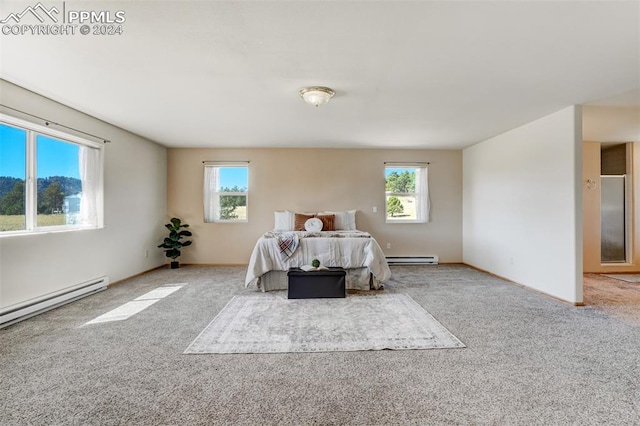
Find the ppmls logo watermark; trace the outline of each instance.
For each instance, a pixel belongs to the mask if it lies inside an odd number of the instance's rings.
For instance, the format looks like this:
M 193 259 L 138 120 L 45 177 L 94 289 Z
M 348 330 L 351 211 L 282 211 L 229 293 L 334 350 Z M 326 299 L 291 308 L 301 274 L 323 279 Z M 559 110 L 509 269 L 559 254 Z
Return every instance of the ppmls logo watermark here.
M 122 10 L 113 11 L 107 10 L 76 10 L 67 8 L 67 1 L 48 7 L 39 2 L 33 6 L 29 5 L 24 10 L 10 13 L 0 20 L 1 33 L 6 36 L 35 35 L 94 35 L 107 36 L 122 35 L 124 31 L 123 25 L 126 20 L 126 12 Z

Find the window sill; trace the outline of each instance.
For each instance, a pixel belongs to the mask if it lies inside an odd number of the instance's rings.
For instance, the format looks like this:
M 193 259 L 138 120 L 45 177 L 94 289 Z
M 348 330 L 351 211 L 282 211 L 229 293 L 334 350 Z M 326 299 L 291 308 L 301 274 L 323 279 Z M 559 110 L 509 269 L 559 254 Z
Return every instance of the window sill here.
M 207 223 L 223 223 L 227 224 L 240 223 L 248 223 L 248 220 L 216 220 L 209 222 L 204 222 Z
M 35 235 L 55 234 L 59 233 L 74 232 L 82 231 L 103 229 L 104 226 L 100 227 L 79 227 L 67 228 L 45 229 L 40 229 L 32 231 L 8 231 L 0 232 L 0 238 L 17 237 Z

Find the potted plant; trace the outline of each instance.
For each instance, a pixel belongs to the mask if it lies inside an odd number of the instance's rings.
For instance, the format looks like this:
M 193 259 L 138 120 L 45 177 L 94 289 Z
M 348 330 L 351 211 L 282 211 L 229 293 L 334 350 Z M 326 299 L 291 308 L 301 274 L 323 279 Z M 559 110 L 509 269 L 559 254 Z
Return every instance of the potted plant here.
M 171 264 L 171 269 L 179 268 L 179 263 L 176 259 L 181 255 L 181 249 L 192 244 L 192 241 L 182 241 L 183 237 L 193 236 L 191 232 L 187 230 L 180 230 L 183 228 L 188 228 L 189 224 L 183 224 L 180 219 L 175 217 L 170 219 L 170 223 L 164 225 L 170 232 L 169 237 L 164 238 L 164 242 L 157 247 L 163 248 L 166 256 L 172 259 Z

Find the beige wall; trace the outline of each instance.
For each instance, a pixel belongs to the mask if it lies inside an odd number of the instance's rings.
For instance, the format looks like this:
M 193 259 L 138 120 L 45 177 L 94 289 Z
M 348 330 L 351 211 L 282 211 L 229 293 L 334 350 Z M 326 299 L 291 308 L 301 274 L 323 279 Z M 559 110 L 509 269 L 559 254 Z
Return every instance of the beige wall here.
M 341 149 L 168 149 L 168 216 L 178 216 L 192 226 L 194 244 L 183 251 L 182 263 L 246 264 L 258 237 L 274 226 L 274 210 L 287 210 L 299 212 L 315 212 L 321 210 L 357 210 L 356 220 L 359 229 L 370 232 L 378 241 L 387 256 L 439 255 L 441 262 L 462 262 L 462 151 Z M 384 161 L 428 161 L 430 193 L 432 206 L 430 222 L 425 224 L 386 224 L 384 218 Z M 250 161 L 249 182 L 248 223 L 204 223 L 202 194 L 203 182 L 203 163 L 205 161 Z M 373 213 L 373 206 L 378 207 L 378 213 Z M 391 243 L 391 249 L 386 249 L 386 243 Z
M 583 107 L 583 134 L 584 140 L 591 141 L 605 142 L 640 141 L 640 107 L 634 106 L 597 106 L 589 105 Z
M 633 178 L 633 197 L 634 213 L 632 219 L 633 243 L 631 264 L 615 264 L 603 265 L 599 262 L 601 257 L 600 242 L 600 142 L 584 141 L 583 146 L 583 188 L 584 228 L 583 232 L 584 238 L 584 273 L 603 272 L 640 272 L 640 199 L 637 195 L 640 187 L 640 143 L 636 142 L 632 144 L 632 162 L 631 166 Z M 595 180 L 595 185 L 591 190 L 587 185 L 587 179 Z
M 583 238 L 584 248 L 583 253 L 584 265 L 584 272 L 593 272 L 599 268 L 601 251 L 600 250 L 600 143 L 596 142 L 583 142 L 583 149 Z M 595 182 L 590 185 L 586 182 L 589 180 Z

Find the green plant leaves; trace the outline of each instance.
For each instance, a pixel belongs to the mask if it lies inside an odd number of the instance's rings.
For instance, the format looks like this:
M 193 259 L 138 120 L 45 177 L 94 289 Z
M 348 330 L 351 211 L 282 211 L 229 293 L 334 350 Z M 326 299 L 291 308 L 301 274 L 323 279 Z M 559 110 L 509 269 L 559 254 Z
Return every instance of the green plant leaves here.
M 191 232 L 186 230 L 181 230 L 181 228 L 188 228 L 189 224 L 183 224 L 180 219 L 175 217 L 170 219 L 170 223 L 164 225 L 170 231 L 169 236 L 164 238 L 164 242 L 157 247 L 163 248 L 166 256 L 174 260 L 181 255 L 181 248 L 192 244 L 192 241 L 181 241 L 183 237 L 193 236 Z

